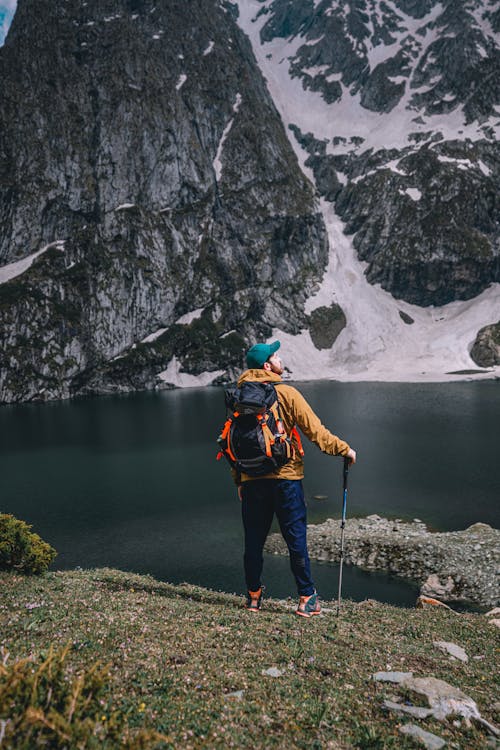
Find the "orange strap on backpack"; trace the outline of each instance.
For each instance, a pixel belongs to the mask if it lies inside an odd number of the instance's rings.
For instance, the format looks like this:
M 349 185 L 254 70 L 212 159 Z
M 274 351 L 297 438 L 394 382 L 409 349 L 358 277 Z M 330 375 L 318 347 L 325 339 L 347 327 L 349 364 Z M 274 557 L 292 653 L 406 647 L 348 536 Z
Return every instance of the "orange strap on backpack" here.
M 304 452 L 302 444 L 300 435 L 296 426 L 294 426 L 291 432 L 290 436 L 296 440 L 299 453 L 302 456 L 304 456 Z

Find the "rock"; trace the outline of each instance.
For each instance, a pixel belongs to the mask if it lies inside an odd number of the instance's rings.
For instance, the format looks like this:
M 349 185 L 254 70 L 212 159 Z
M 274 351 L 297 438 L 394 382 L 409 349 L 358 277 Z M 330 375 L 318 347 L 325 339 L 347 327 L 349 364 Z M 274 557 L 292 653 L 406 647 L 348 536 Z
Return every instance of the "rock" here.
M 469 534 L 481 535 L 482 534 L 488 534 L 492 531 L 492 527 L 486 523 L 480 522 L 476 522 L 478 523 L 473 524 L 465 529 L 464 533 Z
M 491 748 L 494 750 L 498 750 L 499 747 L 500 749 L 500 743 L 497 739 L 493 737 L 489 737 L 486 741 L 486 746 L 487 748 Z
M 444 681 L 433 677 L 415 678 L 413 676 L 399 683 L 403 689 L 415 692 L 426 697 L 434 717 L 439 720 L 443 720 L 450 715 L 460 715 L 467 721 L 471 720 L 486 728 L 488 732 L 496 737 L 500 737 L 500 730 L 482 717 L 474 700 L 457 688 Z
M 281 677 L 285 672 L 275 667 L 272 667 L 266 670 L 262 670 L 261 674 L 270 676 L 275 677 Z
M 364 518 L 349 518 L 345 533 L 345 562 L 369 570 L 382 570 L 417 582 L 423 587 L 416 607 L 446 607 L 443 602 L 470 602 L 485 608 L 496 606 L 500 600 L 500 578 L 494 574 L 500 566 L 500 530 L 492 528 L 486 524 L 475 524 L 466 530 L 441 533 L 430 532 L 421 521 L 408 522 L 397 519 L 385 519 L 375 514 Z M 308 526 L 308 545 L 311 558 L 338 562 L 340 550 L 340 522 L 335 519 L 330 519 L 321 524 Z M 266 543 L 266 551 L 273 553 L 289 554 L 280 534 L 271 534 Z
M 468 719 L 481 717 L 476 704 L 473 700 L 459 689 L 442 680 L 433 677 L 417 678 L 413 676 L 401 682 L 402 687 L 406 689 L 417 693 L 426 697 L 435 717 L 440 720 L 445 718 L 451 714 L 458 714 Z
M 396 683 L 400 684 L 413 677 L 413 672 L 396 672 L 398 671 L 385 672 L 381 671 L 373 674 L 372 679 L 376 681 Z
M 450 607 L 437 599 L 420 595 L 417 599 L 416 608 L 421 609 L 437 607 L 441 607 L 452 611 Z
M 490 367 L 500 365 L 500 322 L 487 326 L 481 329 L 478 333 L 471 350 L 470 355 L 476 364 L 482 367 Z
M 414 738 L 415 739 L 428 750 L 439 750 L 444 747 L 445 747 L 446 743 L 443 739 L 433 734 L 422 729 L 418 726 L 413 724 L 409 724 L 399 727 L 400 733 Z
M 412 325 L 414 323 L 414 319 L 406 313 L 405 312 L 400 310 L 399 313 L 400 317 L 403 321 L 405 323 L 408 325 Z
M 429 708 L 425 708 L 416 706 L 407 706 L 407 705 L 389 700 L 385 700 L 382 705 L 386 709 L 396 712 L 407 714 L 419 719 L 424 719 L 433 714 L 433 710 Z
M 441 650 L 446 652 L 453 658 L 461 661 L 467 664 L 468 660 L 468 656 L 463 648 L 451 642 L 436 641 L 432 644 Z
M 500 616 L 500 607 L 496 607 L 487 612 L 485 614 L 486 617 L 495 617 Z
M 500 628 L 500 619 L 494 618 L 493 619 L 489 619 L 489 623 L 495 626 Z
M 421 588 L 421 595 L 429 597 L 446 597 L 453 593 L 455 586 L 454 580 L 451 576 L 447 576 L 446 583 L 442 584 L 437 574 L 430 574 Z
M 308 319 L 309 325 L 309 332 L 314 345 L 318 350 L 325 349 L 331 349 L 337 338 L 347 323 L 346 318 L 341 308 L 337 304 L 333 303 L 328 307 L 320 307 L 312 311 Z

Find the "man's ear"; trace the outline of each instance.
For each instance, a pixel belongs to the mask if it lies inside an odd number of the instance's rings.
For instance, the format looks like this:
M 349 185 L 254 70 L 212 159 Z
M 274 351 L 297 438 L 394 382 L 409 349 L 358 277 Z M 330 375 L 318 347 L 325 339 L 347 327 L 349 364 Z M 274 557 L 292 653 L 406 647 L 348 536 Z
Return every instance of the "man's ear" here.
M 267 371 L 272 371 L 271 364 L 267 361 L 263 363 L 262 369 L 266 370 Z

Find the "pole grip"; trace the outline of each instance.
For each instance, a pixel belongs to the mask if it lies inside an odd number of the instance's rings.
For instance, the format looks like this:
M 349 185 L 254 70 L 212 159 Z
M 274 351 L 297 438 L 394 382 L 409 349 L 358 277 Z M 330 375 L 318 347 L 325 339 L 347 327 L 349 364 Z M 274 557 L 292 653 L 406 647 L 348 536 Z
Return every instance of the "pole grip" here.
M 345 491 L 347 488 L 347 482 L 350 463 L 350 459 L 348 457 L 344 457 L 343 470 L 343 487 Z

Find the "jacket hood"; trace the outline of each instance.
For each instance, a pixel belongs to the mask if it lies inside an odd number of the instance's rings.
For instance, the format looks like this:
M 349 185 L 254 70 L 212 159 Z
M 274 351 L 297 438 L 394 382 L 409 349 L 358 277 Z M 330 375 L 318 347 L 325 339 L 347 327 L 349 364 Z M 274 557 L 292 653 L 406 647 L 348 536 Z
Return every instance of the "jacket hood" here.
M 260 368 L 258 369 L 248 369 L 241 374 L 236 385 L 240 386 L 244 382 L 264 382 L 276 384 L 282 382 L 282 377 L 272 372 Z

